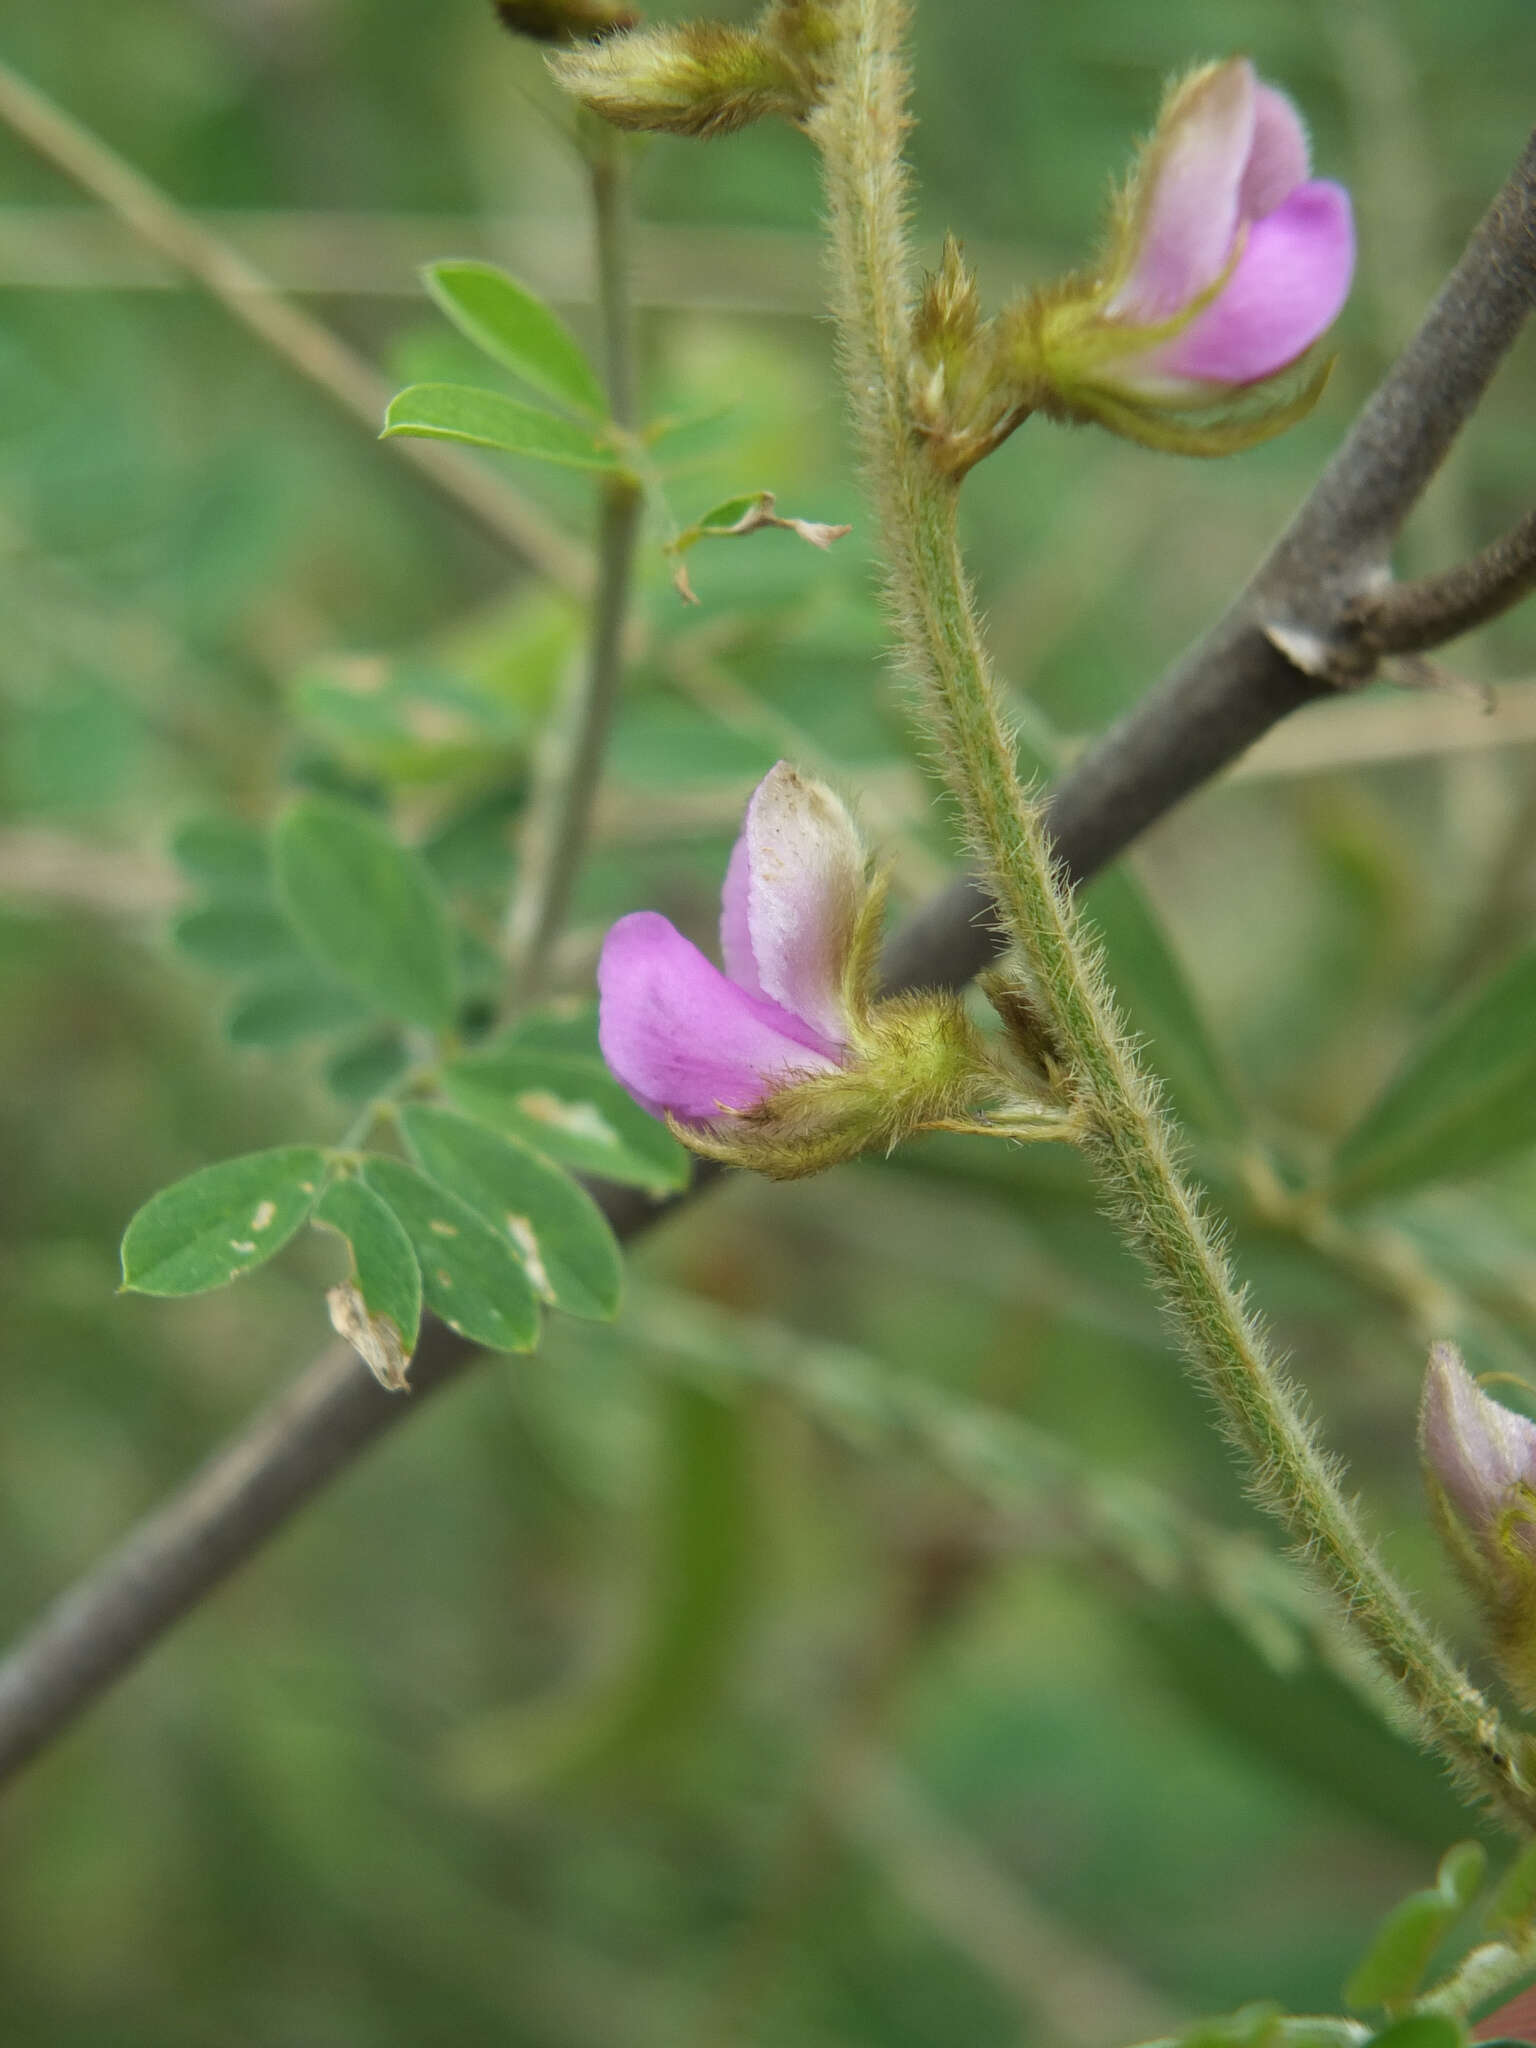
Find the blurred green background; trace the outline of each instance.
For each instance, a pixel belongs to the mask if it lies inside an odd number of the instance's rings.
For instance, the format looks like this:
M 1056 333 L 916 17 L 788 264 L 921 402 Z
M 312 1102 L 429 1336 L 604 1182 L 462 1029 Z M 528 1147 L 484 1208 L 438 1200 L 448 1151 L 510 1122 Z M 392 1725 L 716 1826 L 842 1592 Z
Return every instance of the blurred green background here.
M 29 2048 L 385 2048 L 1105 2045 L 1256 1996 L 1327 2009 L 1373 1921 L 1471 1821 L 1376 1712 L 1241 1495 L 1132 1271 L 1068 1163 L 944 1141 L 791 1189 L 737 1180 L 645 1243 L 616 1329 L 556 1328 L 538 1357 L 492 1361 L 332 1490 L 7 1793 L 0 1814 L 0 2040 Z M 217 1156 L 345 1128 L 321 1072 L 336 1043 L 233 1049 L 229 982 L 174 949 L 174 828 L 211 813 L 260 823 L 302 781 L 384 802 L 491 931 L 539 738 L 577 630 L 569 603 L 7 133 L 0 133 L 0 967 L 0 1269 L 4 1276 L 0 1625 L 16 1631 L 327 1341 L 318 1240 L 229 1292 L 182 1304 L 116 1297 L 118 1234 L 153 1189 Z M 1507 682 L 1499 709 L 1384 690 L 1306 714 L 1147 839 L 1102 907 L 1114 967 L 1235 1230 L 1240 1260 L 1401 1568 L 1474 1657 L 1469 1622 L 1423 1527 L 1411 1443 L 1425 1336 L 1455 1328 L 1480 1368 L 1520 1369 L 1536 1326 L 1536 1170 L 1522 1146 L 1455 1182 L 1429 1175 L 1318 1247 L 1277 1217 L 1264 1174 L 1306 1181 L 1449 1001 L 1532 939 L 1536 621 L 1518 615 L 1450 653 L 1458 675 Z M 1078 261 L 1169 69 L 1243 49 L 1308 110 L 1320 169 L 1355 189 L 1362 270 L 1320 411 L 1280 444 L 1209 467 L 1033 425 L 972 480 L 969 529 L 999 658 L 1031 735 L 1072 748 L 1135 698 L 1240 583 L 1406 335 L 1525 138 L 1536 54 L 1530 0 L 921 4 L 917 23 L 919 235 L 963 234 L 990 296 Z M 681 519 L 739 490 L 857 530 L 826 559 L 775 533 L 694 556 L 701 610 L 680 607 L 652 536 L 637 661 L 563 976 L 578 995 L 612 916 L 657 905 L 703 934 L 744 795 L 779 754 L 841 771 L 915 901 L 956 858 L 888 672 L 819 298 L 815 168 L 796 135 L 641 148 L 637 266 L 652 410 L 724 415 L 671 489 Z M 506 262 L 592 332 L 582 178 L 535 53 L 500 36 L 478 0 L 0 0 L 0 51 L 394 378 L 484 373 L 420 295 L 421 260 L 482 252 Z M 1405 566 L 1446 565 L 1526 510 L 1536 458 L 1526 343 L 1408 532 Z M 588 484 L 500 468 L 578 535 Z

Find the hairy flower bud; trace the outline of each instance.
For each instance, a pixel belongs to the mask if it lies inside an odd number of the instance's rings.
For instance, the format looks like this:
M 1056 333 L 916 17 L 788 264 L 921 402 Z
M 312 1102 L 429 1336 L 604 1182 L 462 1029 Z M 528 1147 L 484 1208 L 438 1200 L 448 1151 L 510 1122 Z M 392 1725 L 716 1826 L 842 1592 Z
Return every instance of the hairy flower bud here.
M 1300 116 L 1287 96 L 1258 80 L 1246 59 L 1200 69 L 1172 87 L 1151 140 L 1115 210 L 1108 251 L 1098 271 L 1067 279 L 1008 308 L 995 325 L 996 384 L 1013 392 L 1019 419 L 1034 408 L 1070 421 L 1093 421 L 1152 447 L 1201 456 L 1233 452 L 1268 438 L 1306 414 L 1320 393 L 1329 368 L 1287 379 L 1336 317 L 1347 295 L 1355 259 L 1349 195 L 1335 183 L 1310 179 L 1308 142 Z
M 957 998 L 925 994 L 876 1003 L 871 997 L 883 904 L 851 817 L 835 792 L 781 762 L 755 791 L 725 878 L 720 926 L 723 974 L 660 914 L 642 911 L 620 920 L 607 935 L 599 968 L 600 1043 L 611 1070 L 646 1108 L 663 1115 L 694 1150 L 783 1179 L 815 1171 L 874 1147 L 888 1148 L 926 1123 L 955 1117 L 995 1072 Z
M 773 0 L 751 29 L 706 22 L 664 25 L 614 36 L 589 47 L 559 53 L 549 61 L 559 83 L 592 112 L 622 128 L 708 137 L 724 134 L 771 115 L 800 123 L 814 106 L 820 88 L 819 59 L 830 37 L 830 0 Z
M 1536 1695 L 1536 1424 L 1483 1394 L 1452 1344 L 1437 1344 L 1431 1350 L 1421 1409 L 1420 1442 L 1426 1486 L 1440 1531 L 1456 1567 L 1486 1611 L 1495 1649 L 1512 1684 L 1528 1704 Z
M 994 375 L 993 330 L 982 319 L 978 282 L 953 235 L 946 237 L 940 268 L 928 278 L 912 322 L 913 358 L 909 378 L 912 415 L 938 464 L 950 474 L 961 474 L 1000 442 L 1018 421 L 1016 392 Z
M 641 17 L 634 9 L 618 0 L 494 0 L 498 16 L 507 30 L 545 43 L 581 43 L 635 27 Z

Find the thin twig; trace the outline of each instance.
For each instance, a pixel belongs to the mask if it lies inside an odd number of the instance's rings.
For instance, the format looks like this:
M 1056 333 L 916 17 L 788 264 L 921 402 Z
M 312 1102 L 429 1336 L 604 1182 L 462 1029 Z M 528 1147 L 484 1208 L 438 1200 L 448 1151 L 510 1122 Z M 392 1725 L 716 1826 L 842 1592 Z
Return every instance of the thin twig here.
M 595 800 L 623 677 L 625 630 L 644 506 L 640 484 L 622 470 L 604 481 L 590 646 L 574 697 L 561 718 L 547 800 L 535 802 L 532 828 L 525 835 L 525 872 L 510 909 L 507 932 L 513 1001 L 524 1005 L 538 995 L 545 984 L 551 952 L 565 920 L 590 833 Z M 634 315 L 630 289 L 628 140 L 606 129 L 592 137 L 589 159 L 609 406 L 612 421 L 625 430 L 636 426 Z
M 13 69 L 0 62 L 0 119 L 59 169 L 102 202 L 144 242 L 194 278 L 232 314 L 292 366 L 377 434 L 392 392 L 388 383 L 330 329 L 293 305 L 256 268 Z M 556 529 L 533 501 L 459 449 L 398 437 L 388 444 L 499 540 L 507 543 L 560 589 L 581 597 L 590 585 L 591 571 L 583 548 Z
M 1357 600 L 1350 617 L 1365 647 L 1373 653 L 1417 652 L 1440 646 L 1505 613 L 1536 588 L 1536 511 L 1530 512 L 1506 534 L 1465 563 L 1445 573 L 1395 585 Z
M 1418 331 L 1254 580 L 1223 617 L 1059 783 L 1049 817 L 1057 858 L 1081 883 L 1290 713 L 1331 693 L 1329 684 L 1294 667 L 1266 636 L 1261 621 L 1285 599 L 1299 607 L 1313 588 L 1328 636 L 1358 593 L 1360 565 L 1381 559 L 1520 330 L 1536 289 L 1536 142 L 1534 137 Z M 372 1442 L 418 1411 L 425 1396 L 456 1378 L 477 1354 L 436 1325 L 422 1341 L 409 1401 L 385 1395 L 351 1354 L 333 1353 L 215 1454 L 199 1475 L 41 1617 L 0 1664 L 0 1781 L 16 1772 Z M 961 986 L 996 955 L 990 902 L 976 881 L 962 877 L 898 928 L 883 957 L 885 987 Z M 604 1188 L 602 1203 L 620 1238 L 633 1238 L 669 1211 L 627 1190 Z M 719 1172 L 707 1166 L 695 1175 L 694 1192 L 715 1184 Z

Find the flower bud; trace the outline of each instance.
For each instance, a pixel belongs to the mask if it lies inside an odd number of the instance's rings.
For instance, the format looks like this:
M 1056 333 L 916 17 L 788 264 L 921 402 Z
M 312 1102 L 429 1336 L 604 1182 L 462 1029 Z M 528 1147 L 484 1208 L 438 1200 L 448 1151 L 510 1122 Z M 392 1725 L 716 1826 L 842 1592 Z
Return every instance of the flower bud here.
M 1426 1487 L 1440 1531 L 1458 1571 L 1486 1610 L 1495 1649 L 1508 1678 L 1527 1704 L 1536 1696 L 1536 1424 L 1483 1394 L 1452 1344 L 1437 1344 L 1431 1350 L 1421 1409 L 1420 1443 Z
M 499 17 L 508 30 L 539 41 L 554 43 L 579 43 L 635 27 L 640 18 L 634 9 L 618 0 L 493 0 Z
M 1073 421 L 1095 421 L 1151 447 L 1199 455 L 1226 454 L 1267 439 L 1304 415 L 1319 397 L 1329 366 L 1286 380 L 1337 316 L 1347 295 L 1355 259 L 1349 195 L 1335 183 L 1309 179 L 1309 146 L 1299 114 L 1287 96 L 1257 80 L 1247 60 L 1235 59 L 1198 70 L 1175 85 L 1113 218 L 1108 252 L 1098 271 L 1071 278 L 1008 309 L 997 322 L 997 376 L 1022 408 Z
M 877 1003 L 872 999 L 883 904 L 851 817 L 835 792 L 781 762 L 755 791 L 725 878 L 720 926 L 723 974 L 661 915 L 643 911 L 624 918 L 608 933 L 599 967 L 601 1047 L 612 1071 L 652 1114 L 664 1114 L 686 1144 L 708 1156 L 784 1179 L 811 1173 L 873 1147 L 889 1148 L 924 1124 L 957 1116 L 995 1072 L 957 997 L 920 994 Z
M 666 25 L 614 36 L 586 48 L 563 51 L 549 60 L 558 82 L 592 112 L 622 128 L 709 137 L 725 134 L 772 114 L 800 123 L 814 106 L 820 88 L 819 59 L 831 36 L 830 0 L 774 0 L 751 30 L 707 22 Z
M 959 476 L 1001 441 L 1025 415 L 1010 380 L 996 376 L 994 327 L 982 321 L 977 280 L 953 235 L 946 237 L 940 269 L 929 277 L 913 319 L 913 358 L 909 377 L 912 415 L 936 462 L 946 473 Z

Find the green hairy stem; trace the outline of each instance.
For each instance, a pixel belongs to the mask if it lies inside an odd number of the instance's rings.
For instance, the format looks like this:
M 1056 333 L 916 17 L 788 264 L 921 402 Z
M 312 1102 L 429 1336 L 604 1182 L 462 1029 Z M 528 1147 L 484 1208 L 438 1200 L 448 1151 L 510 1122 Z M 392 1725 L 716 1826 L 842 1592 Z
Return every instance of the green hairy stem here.
M 1520 1826 L 1536 1824 L 1536 1804 L 1492 1708 L 1436 1639 L 1373 1550 L 1240 1292 L 1196 1196 L 1176 1165 L 1169 1127 L 1119 1021 L 1095 953 L 1054 864 L 1038 805 L 1023 790 L 956 539 L 956 486 L 940 475 L 914 425 L 907 389 L 912 350 L 903 139 L 908 123 L 904 0 L 844 0 L 841 35 L 827 62 L 827 90 L 808 127 L 822 154 L 832 235 L 839 342 L 886 551 L 889 586 L 906 664 L 915 678 L 985 880 L 1078 1099 L 1085 1147 L 1109 1211 L 1152 1275 L 1191 1369 L 1214 1397 L 1258 1499 L 1278 1516 L 1339 1597 L 1352 1625 L 1367 1642 L 1421 1740 L 1447 1758 L 1463 1784 Z

